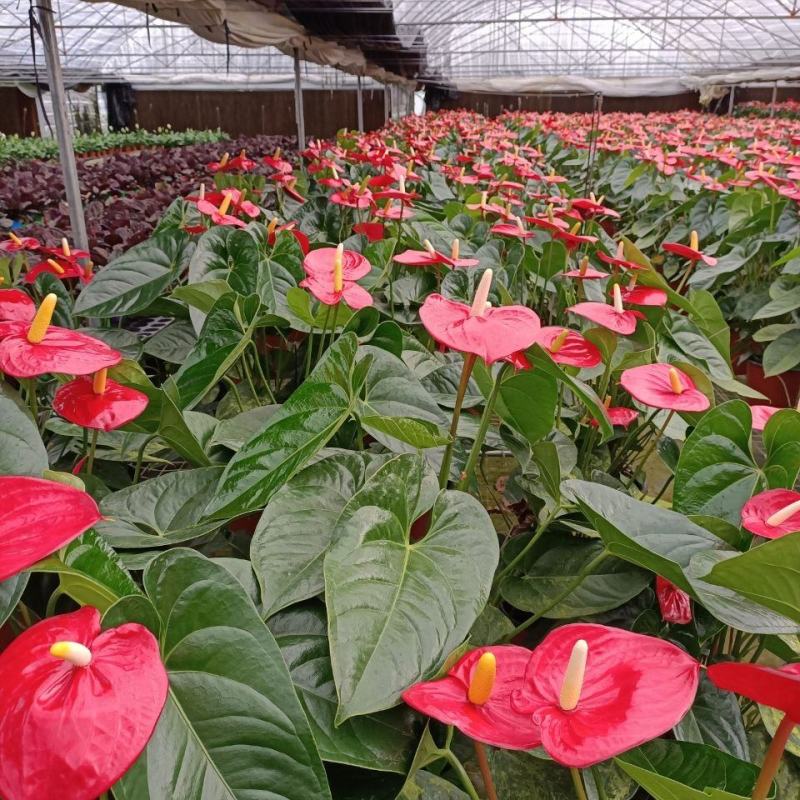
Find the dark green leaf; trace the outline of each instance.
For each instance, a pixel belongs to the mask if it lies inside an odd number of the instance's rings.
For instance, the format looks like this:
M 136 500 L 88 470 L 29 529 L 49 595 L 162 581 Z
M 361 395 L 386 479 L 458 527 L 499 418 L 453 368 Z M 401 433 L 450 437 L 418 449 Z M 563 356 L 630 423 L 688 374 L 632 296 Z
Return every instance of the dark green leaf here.
M 43 471 L 49 467 L 47 452 L 34 421 L 14 390 L 6 384 L 1 384 L 0 389 L 0 475 L 41 476 Z
M 505 422 L 525 437 L 529 443 L 534 444 L 548 434 L 554 427 L 558 391 L 555 377 L 541 370 L 536 369 L 529 371 L 523 371 L 503 381 L 500 388 L 496 411 Z

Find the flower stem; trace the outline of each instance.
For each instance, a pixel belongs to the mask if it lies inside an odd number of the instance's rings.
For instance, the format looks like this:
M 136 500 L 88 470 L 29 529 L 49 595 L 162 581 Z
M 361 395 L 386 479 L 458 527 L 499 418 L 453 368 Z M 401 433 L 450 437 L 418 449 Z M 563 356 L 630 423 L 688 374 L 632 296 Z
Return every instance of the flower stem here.
M 327 305 L 323 323 L 322 331 L 320 335 L 319 345 L 315 361 L 315 363 L 319 361 L 324 351 L 325 340 L 327 335 L 328 324 L 330 320 L 331 310 L 331 305 Z
M 465 354 L 464 361 L 454 405 L 452 420 L 449 432 L 450 440 L 445 450 L 439 476 L 439 483 L 441 490 L 447 487 L 454 446 L 456 441 L 458 424 L 465 394 L 476 358 L 475 354 Z
M 465 467 L 457 486 L 459 490 L 466 490 L 470 476 L 474 473 L 488 430 L 498 395 L 504 376 L 511 365 L 503 365 L 498 373 L 489 396 L 486 402 L 477 433 Z
M 472 782 L 463 766 L 451 749 L 447 748 L 439 751 L 440 755 L 447 760 L 451 767 L 457 774 L 466 792 L 472 800 L 481 800 Z
M 590 769 L 594 782 L 598 798 L 598 800 L 608 800 L 608 798 L 602 776 L 598 767 L 593 765 Z
M 474 740 L 474 747 L 479 766 L 483 780 L 488 800 L 497 800 L 497 795 L 487 757 L 485 746 L 481 742 Z
M 99 431 L 98 429 L 93 429 L 91 437 L 91 440 L 86 467 L 86 475 L 92 475 L 96 449 Z
M 795 725 L 794 721 L 787 714 L 783 718 L 766 753 L 752 796 L 752 800 L 766 800 L 772 782 L 779 768 L 784 751 Z
M 690 276 L 694 269 L 696 262 L 694 261 L 690 261 L 676 289 L 677 294 L 682 294 L 684 288 Z
M 575 767 L 570 768 L 570 772 L 575 790 L 576 797 L 580 800 L 588 800 L 587 796 L 579 770 Z
M 133 484 L 136 485 L 140 480 L 145 452 L 147 447 L 153 439 L 157 438 L 157 434 L 153 434 L 146 438 L 138 450 L 133 480 Z M 241 401 L 240 403 L 240 409 L 241 407 Z
M 658 442 L 664 434 L 675 412 L 672 409 L 668 414 L 662 426 L 657 431 L 643 452 L 638 462 L 631 465 L 631 474 L 635 476 L 636 469 L 645 467 L 647 461 L 653 452 Z

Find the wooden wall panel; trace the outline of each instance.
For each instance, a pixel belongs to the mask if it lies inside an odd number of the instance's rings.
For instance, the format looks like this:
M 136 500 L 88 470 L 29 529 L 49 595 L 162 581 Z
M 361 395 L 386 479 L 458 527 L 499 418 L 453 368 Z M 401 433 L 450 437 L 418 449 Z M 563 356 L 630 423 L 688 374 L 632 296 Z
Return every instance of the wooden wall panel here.
M 22 136 L 28 136 L 34 131 L 38 133 L 38 121 L 35 102 L 34 98 L 28 97 L 14 87 L 0 87 L 0 132 L 7 134 L 14 134 Z
M 292 91 L 192 91 L 169 90 L 165 91 L 137 91 L 136 119 L 140 126 L 151 129 L 170 124 L 174 129 L 181 130 L 188 128 L 202 129 L 219 127 L 231 135 L 251 135 L 258 134 L 293 135 L 297 132 L 294 111 L 294 95 Z M 357 103 L 355 90 L 305 90 L 304 95 L 305 129 L 308 136 L 330 137 L 343 127 L 357 128 Z M 383 90 L 366 90 L 364 94 L 364 118 L 366 131 L 383 126 Z

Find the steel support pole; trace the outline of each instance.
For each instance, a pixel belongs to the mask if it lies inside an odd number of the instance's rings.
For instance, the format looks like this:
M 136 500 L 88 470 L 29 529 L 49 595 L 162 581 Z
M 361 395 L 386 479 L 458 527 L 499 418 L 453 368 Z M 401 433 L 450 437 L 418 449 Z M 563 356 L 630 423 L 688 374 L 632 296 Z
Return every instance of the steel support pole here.
M 770 111 L 770 117 L 774 117 L 775 113 L 775 109 L 777 98 L 777 93 L 778 89 L 777 80 L 773 86 L 771 98 Z
M 357 75 L 357 117 L 358 131 L 364 133 L 363 101 L 362 80 L 361 75 Z
M 729 101 L 728 108 L 728 115 L 732 115 L 734 107 L 735 101 L 735 84 L 730 87 Z
M 299 51 L 296 47 L 294 50 L 294 62 L 295 84 L 294 90 L 295 104 L 295 114 L 297 130 L 298 148 L 304 149 L 306 142 L 305 135 L 304 112 L 304 105 L 301 76 L 301 67 L 300 62 Z
M 384 85 L 384 119 L 385 123 L 389 123 L 391 116 L 391 91 L 389 85 Z
M 89 245 L 77 171 L 72 132 L 69 116 L 61 66 L 56 39 L 53 8 L 50 0 L 39 0 L 37 6 L 43 41 L 49 89 L 51 94 L 53 114 L 55 120 L 56 134 L 68 205 L 73 243 L 77 249 L 89 250 Z

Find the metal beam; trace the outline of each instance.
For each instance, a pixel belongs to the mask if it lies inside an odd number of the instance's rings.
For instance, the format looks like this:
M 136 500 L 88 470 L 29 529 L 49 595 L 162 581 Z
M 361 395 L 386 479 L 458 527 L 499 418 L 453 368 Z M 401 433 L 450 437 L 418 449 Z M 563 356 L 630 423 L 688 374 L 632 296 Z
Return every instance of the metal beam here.
M 73 140 L 54 25 L 54 13 L 50 0 L 39 0 L 37 6 L 43 41 L 49 88 L 51 96 L 60 159 L 68 204 L 73 243 L 78 249 L 89 250 L 89 245 L 73 145 Z
M 305 136 L 304 107 L 299 52 L 296 47 L 294 50 L 294 66 L 295 84 L 294 88 L 295 108 L 295 112 L 297 131 L 298 149 L 304 149 L 306 142 Z
M 384 85 L 384 122 L 387 123 L 391 120 L 391 93 L 389 85 Z
M 735 103 L 735 91 L 736 85 L 731 85 L 730 89 L 728 109 L 728 115 L 732 115 Z
M 777 97 L 778 84 L 775 80 L 772 91 L 770 107 L 770 117 L 774 117 L 775 113 L 775 109 Z
M 361 75 L 357 75 L 357 118 L 358 132 L 364 133 L 363 99 L 362 82 Z

